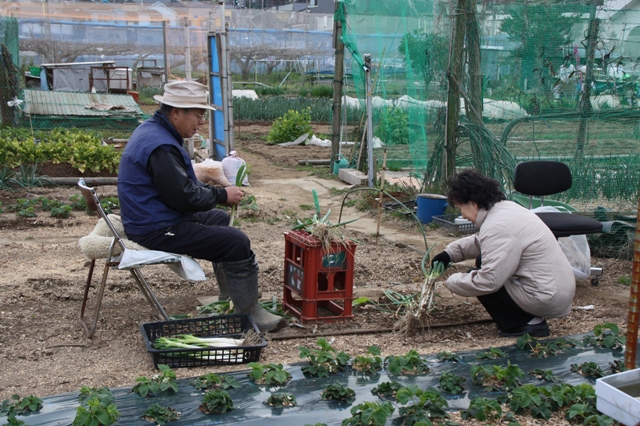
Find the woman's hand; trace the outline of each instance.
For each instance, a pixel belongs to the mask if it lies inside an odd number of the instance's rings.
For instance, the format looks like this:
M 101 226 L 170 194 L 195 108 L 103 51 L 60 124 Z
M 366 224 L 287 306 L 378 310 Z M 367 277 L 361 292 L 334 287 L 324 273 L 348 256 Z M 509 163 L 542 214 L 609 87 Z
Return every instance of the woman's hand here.
M 439 262 L 443 263 L 444 267 L 446 268 L 449 264 L 451 262 L 451 258 L 450 257 L 446 251 L 442 251 L 442 252 L 435 256 L 433 258 L 431 262 L 431 266 L 432 270 L 435 262 Z

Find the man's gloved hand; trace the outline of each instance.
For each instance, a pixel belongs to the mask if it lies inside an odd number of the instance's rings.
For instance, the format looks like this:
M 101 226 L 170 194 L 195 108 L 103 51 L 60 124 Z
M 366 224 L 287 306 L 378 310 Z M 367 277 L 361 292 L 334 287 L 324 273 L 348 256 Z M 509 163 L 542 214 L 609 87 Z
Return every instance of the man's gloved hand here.
M 431 268 L 433 268 L 435 262 L 442 262 L 445 268 L 448 266 L 451 261 L 450 257 L 446 251 L 442 251 L 442 252 L 433 257 L 432 261 L 431 262 Z

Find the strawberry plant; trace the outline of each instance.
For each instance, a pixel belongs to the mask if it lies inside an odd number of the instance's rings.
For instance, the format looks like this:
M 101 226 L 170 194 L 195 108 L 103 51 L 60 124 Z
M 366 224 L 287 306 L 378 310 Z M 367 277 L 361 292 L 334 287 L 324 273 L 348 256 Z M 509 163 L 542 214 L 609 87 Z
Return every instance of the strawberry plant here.
M 0 404 L 0 416 L 15 415 L 16 410 L 15 407 L 15 398 L 16 396 L 19 400 L 19 395 L 13 395 L 11 400 L 7 399 L 2 401 Z
M 280 392 L 270 395 L 264 403 L 265 405 L 276 408 L 287 408 L 296 406 L 297 402 L 295 396 L 291 394 L 287 393 Z
M 439 362 L 445 362 L 449 361 L 452 362 L 456 362 L 458 363 L 462 361 L 461 357 L 454 353 L 452 352 L 445 351 L 438 353 L 436 356 Z
M 517 347 L 521 349 L 529 349 L 531 353 L 531 356 L 541 358 L 555 355 L 565 350 L 576 346 L 578 343 L 570 339 L 559 338 L 553 341 L 543 343 L 539 343 L 537 339 L 527 334 L 525 334 L 518 338 L 516 342 Z
M 107 405 L 115 402 L 115 398 L 112 393 L 107 387 L 95 388 L 90 388 L 84 385 L 80 390 L 78 399 L 81 404 L 85 404 L 89 399 L 96 397 L 101 400 L 107 402 Z
M 441 391 L 453 394 L 457 394 L 461 393 L 464 389 L 464 385 L 463 385 L 466 380 L 464 377 L 448 372 L 444 372 L 439 379 L 439 384 Z
M 19 395 L 15 394 L 10 397 L 12 398 L 3 401 L 0 405 L 0 416 L 11 415 L 9 414 L 22 415 L 38 411 L 43 407 L 43 400 L 34 396 L 30 396 L 22 398 Z
M 335 382 L 335 383 L 328 386 L 322 391 L 321 395 L 323 400 L 333 400 L 341 402 L 349 402 L 355 400 L 355 391 L 350 388 L 346 387 L 339 382 Z
M 349 355 L 343 352 L 339 352 L 324 338 L 318 338 L 317 343 L 320 349 L 311 349 L 304 347 L 299 348 L 300 354 L 300 358 L 307 358 L 310 364 L 302 367 L 303 373 L 313 376 L 320 377 L 327 377 L 331 374 L 344 370 L 349 360 Z
M 164 407 L 158 404 L 153 404 L 149 406 L 142 418 L 147 421 L 152 422 L 156 424 L 161 426 L 171 421 L 178 420 L 181 414 L 174 409 L 170 407 Z
M 285 371 L 282 364 L 261 364 L 252 362 L 247 365 L 253 370 L 247 375 L 258 384 L 263 384 L 271 386 L 282 386 L 291 380 L 292 376 L 289 372 Z
M 558 378 L 554 375 L 552 370 L 545 370 L 537 368 L 527 373 L 531 376 L 540 380 L 543 380 L 549 382 L 554 382 L 554 383 L 558 381 Z
M 393 374 L 398 376 L 403 375 L 414 375 L 425 374 L 430 371 L 425 360 L 421 358 L 418 352 L 412 349 L 404 355 L 398 356 L 389 356 L 385 358 L 385 362 L 387 362 L 389 371 Z
M 586 362 L 579 364 L 571 364 L 571 371 L 576 372 L 586 377 L 590 377 L 597 378 L 604 377 L 605 375 L 602 369 L 594 362 Z
M 485 359 L 493 360 L 494 359 L 501 359 L 508 358 L 508 354 L 501 350 L 501 349 L 493 347 L 489 347 L 489 348 L 486 352 L 480 353 L 476 355 L 476 359 L 480 360 Z
M 16 216 L 19 217 L 36 217 L 37 215 L 33 207 L 28 207 L 17 211 Z
M 178 392 L 178 385 L 176 381 L 176 374 L 169 366 L 162 364 L 158 364 L 160 374 L 155 375 L 150 379 L 145 376 L 136 377 L 136 384 L 131 391 L 143 397 L 145 397 L 150 394 L 154 395 L 166 391 L 176 393 Z
M 51 217 L 62 218 L 69 218 L 72 207 L 67 205 L 63 205 L 61 206 L 52 208 L 51 211 Z
M 618 326 L 612 323 L 607 323 L 596 325 L 593 330 L 594 336 L 586 336 L 583 340 L 585 346 L 589 345 L 608 348 L 614 350 L 620 349 L 624 347 L 626 339 L 620 333 Z
M 40 398 L 33 396 L 22 398 L 16 394 L 11 396 L 11 399 L 3 400 L 0 404 L 0 416 L 7 416 L 7 421 L 6 425 L 11 426 L 17 426 L 26 424 L 22 420 L 16 419 L 16 415 L 24 415 L 38 411 L 42 408 L 43 402 Z
M 625 371 L 627 370 L 624 363 L 624 360 L 615 360 L 611 362 L 609 362 L 610 369 L 610 374 L 614 374 Z
M 612 419 L 605 415 L 600 415 L 596 407 L 596 398 L 594 386 L 584 383 L 579 385 L 573 386 L 568 384 L 554 385 L 551 389 L 554 401 L 559 401 L 559 405 L 569 407 L 565 415 L 568 420 L 575 422 L 581 422 L 585 425 L 607 426 L 613 423 Z
M 437 389 L 431 388 L 423 390 L 414 385 L 409 385 L 398 390 L 396 397 L 398 402 L 403 405 L 411 403 L 409 406 L 401 407 L 398 412 L 403 419 L 403 424 L 412 425 L 421 422 L 429 422 L 433 419 L 445 419 L 450 417 L 447 412 L 448 404 L 446 400 Z
M 502 416 L 502 407 L 496 400 L 482 397 L 474 397 L 470 402 L 468 409 L 461 412 L 461 417 L 466 420 L 473 419 L 483 422 L 497 420 Z
M 498 365 L 492 365 L 484 366 L 478 365 L 472 366 L 470 372 L 473 383 L 484 386 L 487 391 L 509 391 L 520 385 L 520 380 L 524 377 L 524 373 L 517 365 L 513 365 L 509 362 L 506 368 Z
M 86 402 L 86 406 L 81 406 L 77 408 L 76 415 L 73 422 L 73 426 L 109 426 L 117 421 L 120 415 L 115 404 L 107 398 L 102 399 L 97 396 L 89 398 Z
M 371 390 L 372 394 L 377 395 L 380 397 L 391 397 L 395 398 L 397 391 L 404 386 L 398 382 L 394 381 L 384 382 L 375 387 Z
M 223 390 L 214 390 L 206 393 L 200 406 L 199 405 L 199 410 L 207 414 L 222 414 L 234 409 L 234 404 L 227 391 Z
M 576 404 L 589 404 L 595 407 L 596 401 L 595 389 L 591 385 L 584 383 L 576 386 L 564 383 L 553 385 L 550 389 L 552 396 L 552 400 L 560 407 L 567 407 Z
M 366 374 L 375 374 L 382 369 L 383 364 L 383 360 L 380 356 L 381 352 L 379 346 L 370 346 L 367 350 L 367 355 L 358 355 L 351 361 L 351 365 L 353 369 Z
M 87 207 L 86 202 L 82 196 L 78 194 L 70 196 L 69 199 L 69 204 L 75 212 L 76 211 L 86 211 Z
M 526 384 L 512 390 L 508 395 L 509 407 L 516 414 L 528 413 L 535 418 L 541 418 L 547 420 L 551 417 L 553 408 L 549 390 L 543 387 L 538 387 L 532 384 Z
M 222 376 L 212 373 L 208 373 L 197 378 L 193 380 L 192 384 L 196 389 L 203 390 L 208 390 L 218 388 L 225 390 L 231 388 L 240 388 L 241 384 L 232 376 Z
M 105 197 L 100 200 L 101 205 L 105 211 L 105 213 L 109 214 L 113 213 L 114 208 L 115 209 L 119 209 L 119 199 L 116 197 Z
M 395 410 L 393 406 L 388 402 L 377 403 L 375 402 L 365 402 L 351 408 L 350 412 L 352 416 L 343 420 L 342 426 L 384 426 L 389 418 Z
M 21 426 L 27 424 L 23 421 L 18 419 L 16 419 L 15 414 L 12 413 L 7 416 L 7 423 L 2 426 Z

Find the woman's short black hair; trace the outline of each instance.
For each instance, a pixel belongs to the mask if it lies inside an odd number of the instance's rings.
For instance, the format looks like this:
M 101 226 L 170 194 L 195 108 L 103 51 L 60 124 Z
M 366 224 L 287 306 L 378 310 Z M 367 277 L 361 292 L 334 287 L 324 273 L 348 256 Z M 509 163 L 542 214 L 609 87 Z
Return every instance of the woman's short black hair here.
M 457 204 L 465 204 L 471 201 L 475 202 L 479 207 L 488 210 L 496 203 L 505 199 L 505 195 L 501 190 L 498 181 L 485 176 L 476 170 L 472 169 L 468 169 L 453 176 L 447 182 L 449 189 L 447 196 L 449 205 L 453 206 Z

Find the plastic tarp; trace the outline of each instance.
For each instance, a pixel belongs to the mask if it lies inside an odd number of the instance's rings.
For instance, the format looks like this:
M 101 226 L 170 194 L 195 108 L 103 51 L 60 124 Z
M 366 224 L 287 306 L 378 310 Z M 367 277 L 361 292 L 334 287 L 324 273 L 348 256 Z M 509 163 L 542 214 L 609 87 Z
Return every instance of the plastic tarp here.
M 594 361 L 603 371 L 608 372 L 610 368 L 609 362 L 624 358 L 624 351 L 587 347 L 582 346 L 582 336 L 573 336 L 580 344 L 576 347 L 546 358 L 531 357 L 529 351 L 512 346 L 500 348 L 509 355 L 507 359 L 479 360 L 475 357 L 488 349 L 455 353 L 463 360 L 459 363 L 447 361 L 439 362 L 435 353 L 425 357 L 431 370 L 427 375 L 411 376 L 395 376 L 385 370 L 376 375 L 366 375 L 352 371 L 334 375 L 329 378 L 306 378 L 301 369 L 307 363 L 303 362 L 284 366 L 293 378 L 285 387 L 271 387 L 257 385 L 247 377 L 249 370 L 217 374 L 234 376 L 243 386 L 228 391 L 236 409 L 224 414 L 207 415 L 197 410 L 206 392 L 198 390 L 190 384 L 195 377 L 179 379 L 179 393 L 143 398 L 131 392 L 132 387 L 111 389 L 115 397 L 117 408 L 121 415 L 117 425 L 149 425 L 141 417 L 149 406 L 156 403 L 165 407 L 169 406 L 181 413 L 181 419 L 167 424 L 172 425 L 208 425 L 225 424 L 299 426 L 318 423 L 340 424 L 342 420 L 351 416 L 350 408 L 366 401 L 383 401 L 370 391 L 383 382 L 396 381 L 404 385 L 413 384 L 423 389 L 431 387 L 437 388 L 440 375 L 446 371 L 466 377 L 465 392 L 461 395 L 450 395 L 443 392 L 451 410 L 466 409 L 473 396 L 497 397 L 500 393 L 487 391 L 471 382 L 470 369 L 474 364 L 506 366 L 508 361 L 519 366 L 526 373 L 538 368 L 552 371 L 559 381 L 576 385 L 582 383 L 595 384 L 595 380 L 571 371 L 571 365 Z M 72 423 L 79 405 L 77 392 L 43 398 L 44 406 L 38 413 L 17 417 L 27 424 L 36 426 L 68 425 Z M 355 401 L 349 404 L 322 400 L 321 393 L 326 387 L 337 381 L 354 390 L 356 395 Z M 295 395 L 298 406 L 289 408 L 277 409 L 266 406 L 264 402 L 272 393 L 285 392 Z M 552 384 L 534 378 L 527 374 L 521 383 L 531 383 L 541 386 Z M 396 407 L 392 419 L 398 419 L 398 405 L 394 400 L 389 400 Z M 178 377 L 187 375 L 188 371 L 177 369 Z M 6 419 L 0 417 L 0 425 Z

